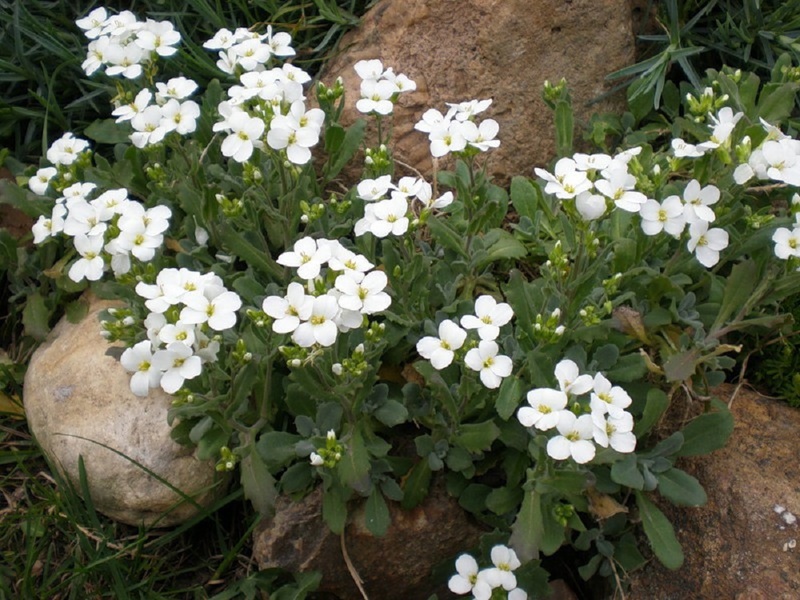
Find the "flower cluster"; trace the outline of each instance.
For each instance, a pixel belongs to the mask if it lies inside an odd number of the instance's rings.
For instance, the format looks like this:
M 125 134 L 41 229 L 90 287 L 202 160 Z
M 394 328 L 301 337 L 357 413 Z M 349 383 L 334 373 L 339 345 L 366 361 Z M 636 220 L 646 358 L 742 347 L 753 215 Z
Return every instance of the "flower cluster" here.
M 305 286 L 297 282 L 289 283 L 286 296 L 269 296 L 263 300 L 262 311 L 274 319 L 272 326 L 274 332 L 282 334 L 292 334 L 292 340 L 298 347 L 307 348 L 317 344 L 324 347 L 333 345 L 339 333 L 359 328 L 363 325 L 365 316 L 382 312 L 390 306 L 391 298 L 385 290 L 389 280 L 382 270 L 374 270 L 374 266 L 362 255 L 354 253 L 335 240 L 306 238 L 297 241 L 292 249 L 281 254 L 277 260 L 279 264 L 297 269 L 297 275 L 305 281 Z M 325 277 L 321 277 L 321 270 L 326 264 L 328 270 Z
M 403 74 L 396 74 L 391 67 L 385 69 L 381 61 L 377 59 L 359 61 L 353 66 L 361 79 L 360 90 L 360 98 L 356 103 L 357 110 L 366 114 L 374 114 L 378 116 L 385 116 L 391 114 L 400 93 L 409 92 L 416 90 L 416 83 Z
M 511 374 L 513 367 L 511 359 L 507 356 L 499 354 L 500 347 L 495 340 L 499 336 L 500 328 L 510 322 L 513 317 L 513 311 L 508 303 L 498 303 L 492 296 L 482 295 L 475 300 L 475 314 L 461 316 L 460 326 L 450 319 L 443 320 L 438 326 L 438 336 L 425 336 L 418 341 L 416 347 L 420 355 L 429 360 L 435 369 L 441 370 L 449 366 L 454 360 L 456 351 L 463 347 L 467 338 L 467 329 L 476 331 L 480 339 L 476 347 L 469 349 L 464 356 L 464 362 L 467 367 L 477 372 L 484 386 L 493 390 L 499 387 L 503 379 Z
M 633 401 L 623 388 L 613 385 L 601 372 L 594 375 L 580 374 L 578 365 L 570 359 L 564 359 L 555 366 L 555 375 L 560 389 L 540 388 L 529 391 L 527 395 L 528 406 L 518 409 L 518 420 L 526 427 L 534 427 L 540 431 L 557 430 L 559 434 L 549 439 L 547 446 L 548 455 L 557 460 L 572 459 L 581 464 L 591 461 L 596 455 L 595 443 L 605 448 L 609 446 L 621 453 L 630 453 L 635 449 L 636 438 L 633 432 L 633 417 L 626 409 Z M 587 394 L 591 395 L 587 414 L 585 403 L 579 400 Z M 573 404 L 569 407 L 570 399 Z
M 240 26 L 232 32 L 225 28 L 219 29 L 213 38 L 203 43 L 203 47 L 210 50 L 218 50 L 219 59 L 216 64 L 219 69 L 228 74 L 232 75 L 238 72 L 260 71 L 272 56 L 283 57 L 295 56 L 295 52 L 291 45 L 291 36 L 284 32 L 273 33 L 272 27 L 268 25 L 267 32 L 262 34 Z
M 290 36 L 285 33 L 272 34 L 271 27 L 265 35 L 238 29 L 233 33 L 223 29 L 204 45 L 211 49 L 221 48 L 221 69 L 232 74 L 239 72 L 239 83 L 228 88 L 228 99 L 220 103 L 218 111 L 222 119 L 213 126 L 214 131 L 227 133 L 221 147 L 223 155 L 241 163 L 248 162 L 256 149 L 263 149 L 265 144 L 273 150 L 285 152 L 286 160 L 295 165 L 306 165 L 311 159 L 311 148 L 318 143 L 325 115 L 320 108 L 306 109 L 303 85 L 312 79 L 308 73 L 288 63 L 268 70 L 266 66 L 272 56 L 284 57 L 293 55 Z
M 137 283 L 136 294 L 145 299 L 145 306 L 151 311 L 144 321 L 148 338 L 127 349 L 121 357 L 121 365 L 133 374 L 130 383 L 131 391 L 138 396 L 146 396 L 149 389 L 159 386 L 167 393 L 173 394 L 181 388 L 186 380 L 199 376 L 204 363 L 216 361 L 220 343 L 215 334 L 232 328 L 236 322 L 236 312 L 243 304 L 237 294 L 226 289 L 221 279 L 212 273 L 204 274 L 186 269 L 167 268 L 160 271 L 154 284 Z
M 172 56 L 177 50 L 174 46 L 180 42 L 181 36 L 171 22 L 148 19 L 143 22 L 138 20 L 132 12 L 126 10 L 116 14 L 110 14 L 102 7 L 92 11 L 84 18 L 77 20 L 76 24 L 83 30 L 86 37 L 90 40 L 87 56 L 81 67 L 88 76 L 103 68 L 108 76 L 120 75 L 128 79 L 136 79 L 144 73 L 144 66 L 158 56 Z
M 664 232 L 676 238 L 680 237 L 688 225 L 689 231 L 688 250 L 694 253 L 699 262 L 709 268 L 718 263 L 720 252 L 728 246 L 729 238 L 727 231 L 709 226 L 715 219 L 715 213 L 710 207 L 720 199 L 720 190 L 712 185 L 702 187 L 698 180 L 692 180 L 685 187 L 682 198 L 676 195 L 671 195 L 660 202 L 637 190 L 638 178 L 630 172 L 629 165 L 641 151 L 640 146 L 624 151 L 613 156 L 600 153 L 588 155 L 580 153 L 560 159 L 554 166 L 554 174 L 539 168 L 535 169 L 536 174 L 546 181 L 545 192 L 565 201 L 572 200 L 576 210 L 584 221 L 593 221 L 602 218 L 615 208 L 639 215 L 643 232 L 651 236 Z
M 46 153 L 46 157 L 52 166 L 42 167 L 28 180 L 28 185 L 32 192 L 43 196 L 58 178 L 58 188 L 62 188 L 72 182 L 74 168 L 91 154 L 88 141 L 74 136 L 73 132 L 67 132 L 51 144 Z
M 484 151 L 499 147 L 500 142 L 496 137 L 499 131 L 499 124 L 493 119 L 485 119 L 479 123 L 475 123 L 475 115 L 485 111 L 492 103 L 491 99 L 472 100 L 454 104 L 448 103 L 449 110 L 443 115 L 436 109 L 430 109 L 424 113 L 420 121 L 415 124 L 415 129 L 428 134 L 431 155 L 436 158 L 442 157 L 450 153 L 459 153 L 469 150 L 473 152 Z
M 341 459 L 345 448 L 338 440 L 334 430 L 328 430 L 326 437 L 326 442 L 325 447 L 317 448 L 317 451 L 313 452 L 309 455 L 310 464 L 317 467 L 334 468 Z
M 409 227 L 412 203 L 416 201 L 422 210 L 441 209 L 453 202 L 453 192 L 447 192 L 438 198 L 433 200 L 432 186 L 422 178 L 406 177 L 401 178 L 396 185 L 392 183 L 390 175 L 384 175 L 375 179 L 365 179 L 357 185 L 357 196 L 365 201 L 364 216 L 355 223 L 354 232 L 357 237 L 369 232 L 377 237 L 400 236 L 406 233 Z
M 79 257 L 71 265 L 67 273 L 69 278 L 76 282 L 84 280 L 99 281 L 109 264 L 116 276 L 130 272 L 131 267 L 131 256 L 142 262 L 152 261 L 157 249 L 162 246 L 165 232 L 169 225 L 170 209 L 165 206 L 146 208 L 140 203 L 128 197 L 128 190 L 121 188 L 107 190 L 92 198 L 97 190 L 96 184 L 78 182 L 64 188 L 56 201 L 50 216 L 42 215 L 32 227 L 35 244 L 39 244 L 58 234 L 70 237 Z M 65 156 L 73 161 L 76 148 L 83 152 L 89 145 L 84 141 L 67 134 L 51 146 L 48 155 L 59 165 L 68 165 Z M 37 175 L 29 181 L 30 190 L 41 194 L 46 192 L 50 179 L 42 186 L 43 177 Z M 64 140 L 70 144 L 70 150 L 64 150 Z
M 200 107 L 195 101 L 186 99 L 194 93 L 198 86 L 193 80 L 181 76 L 169 80 L 165 83 L 157 81 L 155 93 L 147 88 L 140 90 L 130 102 L 118 104 L 112 113 L 116 118 L 116 123 L 129 122 L 133 130 L 130 136 L 132 144 L 139 148 L 159 143 L 171 132 L 186 135 L 194 132 L 200 115 Z
M 526 600 L 528 596 L 524 590 L 517 587 L 517 581 L 514 571 L 522 565 L 514 550 L 503 545 L 496 545 L 491 550 L 490 555 L 493 566 L 481 570 L 475 558 L 468 554 L 463 554 L 457 558 L 455 565 L 457 574 L 451 577 L 448 583 L 449 590 L 460 595 L 471 593 L 474 600 L 488 600 L 496 597 L 493 590 L 504 590 L 508 593 L 505 597 L 509 600 Z

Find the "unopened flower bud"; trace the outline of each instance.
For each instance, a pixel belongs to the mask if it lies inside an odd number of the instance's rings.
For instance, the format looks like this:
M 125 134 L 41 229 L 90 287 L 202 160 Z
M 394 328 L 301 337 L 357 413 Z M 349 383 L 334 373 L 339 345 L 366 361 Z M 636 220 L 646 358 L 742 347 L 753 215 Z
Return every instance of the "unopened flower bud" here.
M 289 361 L 289 366 L 293 368 L 299 368 L 302 364 L 300 359 L 295 358 Z
M 341 363 L 334 363 L 331 368 L 333 374 L 337 376 L 341 376 L 343 372 L 343 368 Z

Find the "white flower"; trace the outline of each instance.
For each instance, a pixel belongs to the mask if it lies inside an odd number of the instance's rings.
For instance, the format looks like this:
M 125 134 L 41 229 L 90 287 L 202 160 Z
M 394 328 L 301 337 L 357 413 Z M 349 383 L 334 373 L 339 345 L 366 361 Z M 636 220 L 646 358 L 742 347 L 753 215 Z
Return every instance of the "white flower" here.
M 593 437 L 595 442 L 602 447 L 606 447 L 610 446 L 619 452 L 625 453 L 629 453 L 634 451 L 636 444 L 636 438 L 632 431 L 633 429 L 633 419 L 631 414 L 626 411 L 624 411 L 615 416 L 594 411 L 591 415 L 594 428 Z
M 465 364 L 471 369 L 479 372 L 481 381 L 486 388 L 495 389 L 499 387 L 504 377 L 508 377 L 511 374 L 513 366 L 511 359 L 507 356 L 503 355 L 498 355 L 499 347 L 496 342 L 489 340 L 482 340 L 477 348 L 473 348 L 468 351 L 465 357 Z
M 74 163 L 77 159 L 79 155 L 89 147 L 89 142 L 80 138 L 76 138 L 71 132 L 67 132 L 50 146 L 46 154 L 47 160 L 54 165 L 63 165 L 68 166 Z
M 589 391 L 593 388 L 593 378 L 587 374 L 580 375 L 578 365 L 573 361 L 569 359 L 562 359 L 556 366 L 554 372 L 559 384 L 560 390 L 569 395 L 579 396 Z
M 712 267 L 719 262 L 719 253 L 728 246 L 729 240 L 728 234 L 725 230 L 717 228 L 708 230 L 709 223 L 705 221 L 698 221 L 691 224 L 689 230 L 690 234 L 690 238 L 687 244 L 687 248 L 690 252 L 694 252 L 696 257 L 701 264 L 708 268 Z
M 309 456 L 310 464 L 313 466 L 324 466 L 324 460 L 317 452 L 312 452 Z
M 339 308 L 336 298 L 327 294 L 313 298 L 312 309 L 308 321 L 302 323 L 293 331 L 292 340 L 300 347 L 310 347 L 316 344 L 325 347 L 331 346 L 335 342 L 338 330 L 335 321 Z
M 578 171 L 576 162 L 571 158 L 565 157 L 558 160 L 554 167 L 554 175 L 540 168 L 534 168 L 536 174 L 547 182 L 545 186 L 545 193 L 554 195 L 560 199 L 567 199 L 576 197 L 583 192 L 591 190 L 592 184 L 587 175 L 584 171 Z
M 230 133 L 221 144 L 221 150 L 224 156 L 233 158 L 236 162 L 244 163 L 249 159 L 255 148 L 260 148 L 264 144 L 259 140 L 265 129 L 264 121 L 255 117 L 250 117 L 246 112 L 233 112 L 226 121 L 226 128 L 230 130 Z
M 484 576 L 487 582 L 493 588 L 501 587 L 507 591 L 515 589 L 517 582 L 513 571 L 520 567 L 521 563 L 514 550 L 503 545 L 496 545 L 491 549 L 490 556 L 495 568 L 487 569 Z
M 316 278 L 319 274 L 322 265 L 328 261 L 331 255 L 331 249 L 329 245 L 323 244 L 318 244 L 312 237 L 305 237 L 294 243 L 292 251 L 283 252 L 276 261 L 280 265 L 297 268 L 297 275 L 303 279 L 308 280 Z
M 456 594 L 466 594 L 472 592 L 474 587 L 477 582 L 479 569 L 478 564 L 474 557 L 468 554 L 462 554 L 456 560 L 455 566 L 457 574 L 451 577 L 448 583 L 449 590 Z
M 639 212 L 642 219 L 641 224 L 642 229 L 645 234 L 651 236 L 664 231 L 675 237 L 679 237 L 685 228 L 686 221 L 684 212 L 685 208 L 679 196 L 668 196 L 662 203 L 649 198 L 642 206 Z
M 159 328 L 156 334 L 157 340 L 167 346 L 175 342 L 179 342 L 189 346 L 194 344 L 196 337 L 195 326 L 178 321 L 174 324 L 164 322 Z M 154 313 L 150 313 L 150 316 L 165 318 L 162 314 Z
M 162 141 L 168 131 L 161 123 L 163 114 L 161 107 L 157 105 L 149 105 L 132 117 L 130 122 L 134 131 L 130 136 L 131 142 L 138 148 L 142 148 L 148 145 L 156 144 Z
M 357 196 L 362 199 L 368 201 L 374 201 L 383 199 L 384 197 L 393 186 L 391 180 L 391 175 L 384 175 L 374 179 L 365 179 L 358 183 L 357 188 Z
M 480 100 L 475 99 L 455 104 L 451 103 L 446 103 L 454 113 L 454 118 L 458 121 L 466 121 L 470 120 L 476 115 L 486 110 L 492 103 L 493 99 L 488 99 Z
M 563 411 L 556 426 L 560 434 L 550 439 L 547 444 L 547 452 L 549 456 L 557 460 L 564 460 L 571 457 L 579 464 L 585 464 L 594 458 L 596 451 L 595 446 L 592 442 L 594 428 L 591 414 L 585 414 L 577 417 L 571 411 Z
M 116 122 L 119 123 L 129 120 L 146 108 L 150 103 L 153 97 L 152 92 L 148 89 L 142 89 L 136 96 L 133 101 L 127 104 L 122 104 L 112 111 L 112 115 L 117 117 Z
M 575 197 L 575 206 L 584 221 L 591 221 L 596 220 L 603 216 L 607 209 L 606 200 L 604 196 L 598 194 L 594 194 L 589 191 L 583 191 Z
M 604 195 L 614 201 L 615 205 L 623 210 L 630 212 L 637 212 L 647 199 L 645 195 L 634 190 L 636 179 L 624 169 L 617 168 L 606 172 L 607 178 L 601 178 L 594 182 L 595 188 Z
M 366 79 L 362 81 L 360 88 L 361 97 L 356 103 L 356 109 L 365 114 L 374 113 L 381 115 L 388 115 L 392 113 L 393 109 L 393 105 L 392 98 L 396 91 L 395 85 L 390 81 L 384 79 L 380 80 Z
M 202 372 L 201 359 L 193 353 L 191 346 L 181 342 L 173 342 L 164 350 L 157 351 L 153 356 L 152 361 L 154 368 L 163 372 L 160 382 L 162 389 L 169 394 L 175 394 L 183 385 L 184 381 L 198 376 Z
M 181 37 L 180 33 L 176 30 L 171 22 L 167 21 L 155 21 L 148 18 L 142 27 L 137 32 L 135 42 L 142 49 L 156 52 L 158 55 L 166 57 L 174 54 L 178 51 L 174 46 L 180 41 Z
M 486 151 L 490 149 L 499 147 L 501 141 L 496 139 L 499 129 L 499 125 L 494 119 L 486 119 L 476 126 L 473 122 L 468 121 L 463 124 L 461 132 L 468 144 L 482 151 Z
M 774 252 L 777 258 L 783 259 L 787 259 L 792 256 L 800 258 L 800 227 L 796 227 L 792 230 L 780 226 L 773 234 L 772 239 L 775 243 Z
M 451 121 L 446 128 L 441 128 L 435 129 L 429 134 L 430 146 L 430 153 L 435 158 L 440 158 L 451 152 L 460 152 L 466 148 L 467 142 L 461 130 L 460 122 L 456 121 Z
M 69 269 L 68 275 L 71 280 L 78 282 L 84 279 L 91 281 L 99 280 L 102 276 L 105 268 L 105 264 L 101 253 L 103 248 L 104 240 L 102 235 L 95 235 L 91 236 L 80 234 L 75 236 L 73 241 L 76 250 L 82 256 Z
M 581 153 L 577 153 L 572 156 L 577 169 L 583 171 L 599 171 L 608 167 L 612 159 L 609 155 L 602 153 L 598 153 L 589 155 Z
M 417 342 L 416 349 L 423 358 L 429 359 L 433 367 L 438 370 L 442 370 L 451 364 L 454 358 L 455 351 L 462 347 L 468 333 L 451 320 L 447 319 L 441 322 L 438 329 L 439 337 L 425 336 Z
M 157 91 L 155 96 L 156 100 L 159 104 L 165 103 L 169 99 L 183 100 L 193 94 L 198 89 L 198 84 L 193 80 L 183 77 L 176 77 L 169 79 L 166 83 L 160 82 L 156 82 Z
M 305 321 L 310 318 L 313 306 L 313 297 L 305 295 L 305 288 L 297 282 L 293 282 L 288 285 L 286 297 L 272 296 L 265 298 L 262 304 L 262 310 L 275 320 L 272 327 L 276 333 L 291 333 L 300 325 L 301 321 Z
M 50 180 L 57 174 L 57 169 L 54 167 L 45 167 L 37 170 L 36 174 L 28 180 L 28 185 L 31 191 L 39 195 L 44 195 L 49 185 Z
M 198 324 L 207 323 L 210 328 L 216 331 L 222 331 L 233 327 L 236 321 L 236 313 L 242 305 L 241 299 L 235 292 L 225 291 L 218 293 L 220 288 L 216 286 L 206 286 L 204 292 L 192 292 L 184 295 L 182 301 L 185 305 L 180 314 L 180 321 L 189 324 Z
M 704 155 L 706 150 L 705 149 L 686 142 L 680 138 L 676 138 L 672 140 L 671 144 L 674 154 L 677 158 L 681 158 L 685 157 L 694 158 L 700 157 Z
M 479 336 L 482 340 L 493 340 L 497 338 L 501 327 L 509 322 L 513 317 L 513 311 L 509 304 L 505 303 L 498 303 L 491 295 L 482 295 L 475 300 L 475 315 L 465 315 L 461 317 L 460 324 L 466 329 L 477 329 Z
M 720 191 L 715 185 L 709 185 L 701 189 L 700 184 L 696 179 L 692 179 L 687 185 L 684 191 L 683 196 L 685 203 L 684 215 L 687 223 L 691 224 L 700 220 L 712 223 L 715 219 L 715 212 L 709 207 L 719 201 L 720 195 Z
M 140 397 L 147 396 L 149 388 L 158 387 L 162 373 L 155 366 L 152 361 L 153 357 L 151 343 L 149 340 L 144 340 L 125 350 L 121 356 L 120 362 L 127 371 L 134 373 L 130 381 L 130 388 L 133 394 Z
M 374 266 L 365 256 L 353 252 L 343 247 L 341 244 L 337 243 L 331 250 L 331 256 L 328 262 L 329 268 L 335 271 L 341 271 L 356 282 L 362 281 L 366 273 L 371 270 Z
M 786 138 L 776 141 L 770 140 L 766 141 L 760 148 L 767 166 L 766 174 L 771 179 L 784 182 L 795 186 L 800 185 L 800 161 L 798 161 L 798 141 L 790 138 Z
M 33 244 L 38 244 L 57 233 L 63 231 L 64 220 L 67 210 L 63 204 L 58 204 L 53 207 L 52 215 L 48 218 L 42 214 L 37 221 L 32 227 L 32 232 L 34 235 Z
M 84 34 L 87 38 L 92 39 L 98 37 L 107 19 L 107 13 L 105 8 L 101 7 L 93 10 L 85 17 L 75 21 L 76 25 L 81 29 L 84 30 Z
M 716 116 L 710 114 L 710 119 L 714 126 L 709 141 L 698 144 L 698 148 L 704 150 L 711 150 L 728 144 L 733 130 L 738 122 L 744 115 L 742 112 L 734 114 L 732 108 L 726 106 L 721 109 Z
M 267 142 L 270 147 L 277 150 L 286 149 L 288 160 L 294 164 L 301 165 L 305 164 L 310 160 L 312 155 L 310 149 L 318 143 L 321 127 L 324 120 L 324 112 L 320 109 L 312 109 L 306 112 L 302 101 L 292 102 L 289 115 L 277 115 L 272 119 L 267 137 Z
M 173 98 L 168 100 L 161 108 L 161 119 L 158 125 L 166 131 L 175 131 L 181 135 L 186 135 L 195 131 L 197 122 L 200 115 L 200 107 L 196 102 L 189 100 L 182 103 Z
M 608 413 L 614 416 L 618 416 L 622 414 L 627 407 L 631 404 L 632 400 L 626 391 L 619 386 L 613 386 L 611 382 L 604 376 L 600 373 L 597 373 L 594 378 L 590 404 L 591 412 L 598 412 L 602 414 Z
M 551 429 L 557 425 L 561 414 L 567 406 L 568 396 L 564 391 L 547 388 L 538 388 L 528 392 L 526 398 L 529 406 L 520 408 L 517 415 L 521 424 L 526 427 L 534 426 L 538 429 L 544 431 Z
M 381 61 L 377 59 L 370 60 L 361 60 L 355 63 L 354 68 L 357 73 L 362 80 L 377 80 L 381 78 L 384 72 L 384 69 Z
M 359 282 L 346 274 L 339 275 L 335 281 L 335 286 L 342 294 L 338 299 L 339 306 L 347 310 L 359 311 L 363 314 L 374 314 L 385 310 L 391 305 L 391 298 L 384 290 L 388 283 L 388 279 L 384 271 L 371 271 Z
M 408 204 L 408 200 L 401 196 L 377 202 L 373 206 L 374 221 L 369 225 L 369 231 L 377 237 L 383 238 L 391 234 L 397 236 L 402 235 L 407 231 L 409 224 L 409 220 L 407 216 L 409 208 Z

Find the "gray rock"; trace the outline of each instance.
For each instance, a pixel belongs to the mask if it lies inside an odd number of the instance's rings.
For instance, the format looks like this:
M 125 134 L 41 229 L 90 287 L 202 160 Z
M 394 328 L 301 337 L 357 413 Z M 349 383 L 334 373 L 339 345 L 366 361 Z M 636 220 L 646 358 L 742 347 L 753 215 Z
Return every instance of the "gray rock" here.
M 120 344 L 110 345 L 100 334 L 99 312 L 115 304 L 104 301 L 92 301 L 88 315 L 77 325 L 63 319 L 31 359 L 24 383 L 24 406 L 31 431 L 51 462 L 75 487 L 79 488 L 79 457 L 83 457 L 91 498 L 97 510 L 116 520 L 133 525 L 170 526 L 186 520 L 198 512 L 198 506 L 208 505 L 222 489 L 212 462 L 201 462 L 194 457 L 192 449 L 178 445 L 171 440 L 166 416 L 172 398 L 156 388 L 145 399 L 131 394 L 128 374 L 116 358 L 121 352 Z M 145 467 L 194 499 L 197 505 L 185 501 L 167 485 L 147 473 Z

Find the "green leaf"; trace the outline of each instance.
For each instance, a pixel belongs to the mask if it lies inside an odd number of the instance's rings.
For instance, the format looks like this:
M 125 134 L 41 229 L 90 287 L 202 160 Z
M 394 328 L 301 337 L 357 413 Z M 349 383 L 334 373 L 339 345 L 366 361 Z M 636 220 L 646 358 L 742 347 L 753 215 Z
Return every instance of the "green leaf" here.
M 44 297 L 37 292 L 27 297 L 26 303 L 22 315 L 22 322 L 26 333 L 38 341 L 43 341 L 47 336 L 50 330 L 49 324 L 50 312 L 47 306 Z
M 338 534 L 342 533 L 346 524 L 347 518 L 347 502 L 349 498 L 350 492 L 340 487 L 334 485 L 324 491 L 322 505 L 322 515 L 324 520 L 333 533 Z
M 266 464 L 273 468 L 279 468 L 287 465 L 298 458 L 295 448 L 296 443 L 303 439 L 301 436 L 287 432 L 281 431 L 268 431 L 260 436 L 255 448 Z
M 675 468 L 671 468 L 657 476 L 658 480 L 658 490 L 662 496 L 677 505 L 684 506 L 701 506 L 707 503 L 707 496 L 705 491 L 697 479 L 682 470 Z
M 468 258 L 464 248 L 464 244 L 462 236 L 448 225 L 444 217 L 432 216 L 427 221 L 428 227 L 433 237 L 439 245 L 455 252 L 464 258 Z
M 516 176 L 512 178 L 510 190 L 511 201 L 517 213 L 522 217 L 527 216 L 534 224 L 539 217 L 539 199 L 540 195 L 538 190 L 532 183 L 529 178 L 521 176 Z
M 391 522 L 390 512 L 383 496 L 378 487 L 376 485 L 373 489 L 366 502 L 365 509 L 365 521 L 367 529 L 376 537 L 381 537 L 385 534 Z
M 733 431 L 734 425 L 734 418 L 726 404 L 715 399 L 712 403 L 715 412 L 705 413 L 695 418 L 683 428 L 684 443 L 677 456 L 693 456 L 710 453 L 724 446 Z
M 521 402 L 523 397 L 523 382 L 518 378 L 513 376 L 504 379 L 500 387 L 497 399 L 495 403 L 495 408 L 500 418 L 506 421 L 512 416 Z
M 89 304 L 85 298 L 82 297 L 68 304 L 65 309 L 65 315 L 70 323 L 76 324 L 82 321 L 86 316 L 88 314 Z
M 651 388 L 647 394 L 645 407 L 642 416 L 637 421 L 634 427 L 634 432 L 637 438 L 640 438 L 649 432 L 666 411 L 669 406 L 669 398 L 663 390 L 656 388 Z
M 277 496 L 276 482 L 259 453 L 253 450 L 241 460 L 240 467 L 244 497 L 248 499 L 259 514 L 264 517 L 272 514 Z
M 454 443 L 459 446 L 471 452 L 477 452 L 490 449 L 492 444 L 500 434 L 500 429 L 491 419 L 482 423 L 470 424 L 462 424 L 459 429 L 459 433 L 455 438 Z
M 498 515 L 503 515 L 515 509 L 520 503 L 523 496 L 523 492 L 522 488 L 518 486 L 512 487 L 502 487 L 494 489 L 490 492 L 486 499 L 486 508 Z
M 555 112 L 556 140 L 557 152 L 559 156 L 566 156 L 572 153 L 574 129 L 573 109 L 570 102 L 564 101 L 560 101 L 556 105 Z
M 336 177 L 342 169 L 350 160 L 359 148 L 364 137 L 366 128 L 366 120 L 359 118 L 348 128 L 343 140 L 336 151 L 331 157 L 328 168 L 324 174 L 326 179 L 330 180 Z
M 112 144 L 125 143 L 129 142 L 129 128 L 121 126 L 113 119 L 99 119 L 94 121 L 84 129 L 84 135 L 89 138 L 97 142 L 107 144 Z
M 636 491 L 635 495 L 644 531 L 656 556 L 663 565 L 669 569 L 676 570 L 683 564 L 684 558 L 681 546 L 676 537 L 671 523 L 661 511 L 641 492 Z
M 632 454 L 627 456 L 622 460 L 613 464 L 611 468 L 611 479 L 618 484 L 637 490 L 643 489 L 644 485 L 644 478 L 638 467 L 638 460 L 636 456 Z
M 409 510 L 420 504 L 427 495 L 432 473 L 428 465 L 428 460 L 421 460 L 415 464 L 406 477 L 403 482 L 403 497 L 401 505 L 403 509 Z
M 477 261 L 475 267 L 481 270 L 493 262 L 505 259 L 512 259 L 521 258 L 527 255 L 527 251 L 524 245 L 519 241 L 510 233 L 501 229 L 493 229 L 486 233 L 485 240 L 487 243 L 491 241 L 491 245 L 486 248 L 486 254 Z
M 402 424 L 408 419 L 408 411 L 404 405 L 397 400 L 387 399 L 374 411 L 373 416 L 386 426 L 393 427 Z
M 700 360 L 700 352 L 696 347 L 670 356 L 664 365 L 664 369 L 665 377 L 668 382 L 683 382 L 691 378 L 696 371 L 697 365 Z
M 789 117 L 794 107 L 795 99 L 799 88 L 798 84 L 792 82 L 779 84 L 773 83 L 769 83 L 763 86 L 759 99 L 756 116 L 772 124 L 777 124 Z
M 370 467 L 370 463 L 369 456 L 362 435 L 358 429 L 355 429 L 347 444 L 346 452 L 337 466 L 343 482 L 355 490 L 359 491 L 364 489 L 368 479 Z
M 283 269 L 272 258 L 269 254 L 259 249 L 244 236 L 241 232 L 237 231 L 227 224 L 222 224 L 218 226 L 217 232 L 221 242 L 229 252 L 239 257 L 249 265 L 255 269 L 275 280 L 281 280 L 283 276 Z
M 740 310 L 750 298 L 759 280 L 757 264 L 751 259 L 734 265 L 727 279 L 722 301 L 718 314 L 711 328 L 711 333 L 724 325 L 734 313 Z

